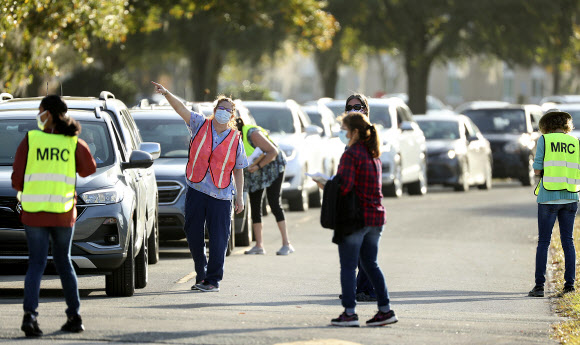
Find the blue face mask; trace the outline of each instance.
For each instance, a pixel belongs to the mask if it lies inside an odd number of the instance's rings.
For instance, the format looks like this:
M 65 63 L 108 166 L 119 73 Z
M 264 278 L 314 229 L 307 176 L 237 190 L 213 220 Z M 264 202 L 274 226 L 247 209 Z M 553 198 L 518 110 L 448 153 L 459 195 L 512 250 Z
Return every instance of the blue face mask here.
M 339 139 L 346 145 L 351 141 L 349 140 L 351 139 L 347 138 L 347 130 L 341 129 L 339 133 L 338 134 Z
M 217 122 L 221 124 L 225 124 L 229 122 L 231 115 L 228 111 L 220 109 L 218 109 L 215 113 L 215 118 Z

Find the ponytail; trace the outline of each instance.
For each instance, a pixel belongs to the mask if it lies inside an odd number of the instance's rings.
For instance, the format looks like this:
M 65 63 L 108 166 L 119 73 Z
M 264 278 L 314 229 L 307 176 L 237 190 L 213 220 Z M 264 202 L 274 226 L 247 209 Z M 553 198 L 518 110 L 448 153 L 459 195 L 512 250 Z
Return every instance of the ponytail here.
M 235 123 L 238 131 L 242 132 L 242 129 L 245 124 L 244 123 L 243 119 L 239 117 L 236 117 L 235 119 Z
M 342 122 L 352 131 L 357 130 L 359 134 L 359 140 L 367 149 L 370 155 L 374 158 L 380 158 L 380 138 L 376 128 L 373 124 L 371 124 L 367 116 L 358 112 L 353 112 L 344 115 L 342 118 Z
M 52 122 L 53 120 L 55 130 L 62 134 L 69 136 L 77 136 L 81 130 L 81 126 L 78 122 L 67 115 L 68 108 L 65 102 L 57 95 L 50 95 L 43 98 L 40 105 L 44 110 L 49 112 L 52 117 Z

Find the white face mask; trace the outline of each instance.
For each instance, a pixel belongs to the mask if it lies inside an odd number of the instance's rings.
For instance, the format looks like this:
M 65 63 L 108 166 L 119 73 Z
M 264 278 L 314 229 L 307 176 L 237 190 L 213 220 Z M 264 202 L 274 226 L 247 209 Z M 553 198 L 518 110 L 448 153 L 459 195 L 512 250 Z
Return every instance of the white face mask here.
M 215 114 L 215 118 L 218 123 L 223 124 L 227 124 L 230 120 L 231 115 L 228 111 L 220 109 L 218 109 Z
M 350 141 L 350 140 L 351 139 L 347 138 L 347 130 L 341 129 L 339 133 L 338 134 L 340 140 L 347 146 Z
M 45 121 L 42 121 L 41 118 L 47 111 L 45 109 L 45 111 L 41 113 L 36 116 L 38 128 L 41 130 L 44 130 L 44 128 L 48 120 L 48 115 Z

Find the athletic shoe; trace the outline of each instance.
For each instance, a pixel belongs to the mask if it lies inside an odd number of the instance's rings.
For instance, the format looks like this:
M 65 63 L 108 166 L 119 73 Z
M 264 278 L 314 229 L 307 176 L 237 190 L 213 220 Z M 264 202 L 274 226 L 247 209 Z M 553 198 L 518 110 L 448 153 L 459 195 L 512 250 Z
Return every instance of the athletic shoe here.
M 389 310 L 389 311 L 385 313 L 380 311 L 371 319 L 367 321 L 366 322 L 367 326 L 381 326 L 389 324 L 396 323 L 398 320 L 393 310 Z
M 544 297 L 544 287 L 542 286 L 535 286 L 528 294 L 529 297 Z
M 562 294 L 566 294 L 571 292 L 575 292 L 575 290 L 574 286 L 564 286 L 562 293 Z
M 26 337 L 38 337 L 43 335 L 43 333 L 40 329 L 38 324 L 37 319 L 34 315 L 29 313 L 25 313 L 23 319 L 21 327 L 21 331 L 25 332 Z
M 363 302 L 375 302 L 377 301 L 377 297 L 370 294 L 368 294 L 364 292 L 360 292 L 356 294 L 356 301 Z
M 244 254 L 253 255 L 262 255 L 266 254 L 266 251 L 262 248 L 255 246 L 249 250 L 245 251 Z
M 67 322 L 61 327 L 61 331 L 75 333 L 79 333 L 84 331 L 84 327 L 80 315 L 73 315 L 75 316 L 70 316 L 67 318 Z
M 288 255 L 294 252 L 295 251 L 291 244 L 288 245 L 285 245 L 280 248 L 281 249 L 276 252 L 277 255 Z
M 220 291 L 219 287 L 213 285 L 204 281 L 202 283 L 198 284 L 196 284 L 197 289 L 204 292 L 218 292 Z
M 339 317 L 331 320 L 331 325 L 335 326 L 348 327 L 358 327 L 360 326 L 357 314 L 347 315 L 344 311 Z

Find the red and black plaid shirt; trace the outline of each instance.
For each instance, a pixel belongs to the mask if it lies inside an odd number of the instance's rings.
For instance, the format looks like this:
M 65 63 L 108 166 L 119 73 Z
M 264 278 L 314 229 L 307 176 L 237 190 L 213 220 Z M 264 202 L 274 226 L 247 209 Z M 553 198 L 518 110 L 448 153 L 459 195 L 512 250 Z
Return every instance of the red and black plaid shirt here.
M 381 203 L 382 196 L 382 167 L 380 159 L 372 157 L 365 146 L 362 143 L 358 142 L 345 151 L 341 158 L 337 173 L 341 178 L 340 190 L 342 195 L 344 195 L 354 188 L 356 194 L 359 200 L 366 226 L 383 226 L 386 222 L 386 214 L 385 209 Z

